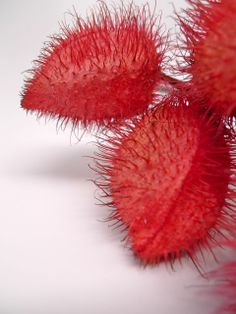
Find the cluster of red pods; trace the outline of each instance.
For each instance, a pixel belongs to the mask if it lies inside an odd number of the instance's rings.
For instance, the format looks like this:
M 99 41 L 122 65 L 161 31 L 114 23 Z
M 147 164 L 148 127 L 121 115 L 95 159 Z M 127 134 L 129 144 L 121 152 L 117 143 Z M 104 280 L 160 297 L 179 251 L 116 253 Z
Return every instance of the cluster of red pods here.
M 112 207 L 110 219 L 125 226 L 126 237 L 136 257 L 145 264 L 157 264 L 163 261 L 171 263 L 188 255 L 197 266 L 202 266 L 197 255 L 207 252 L 214 254 L 214 248 L 219 244 L 228 245 L 236 249 L 236 192 L 235 188 L 236 176 L 236 0 L 188 0 L 188 8 L 174 17 L 179 27 L 178 42 L 174 43 L 164 32 L 156 8 L 151 10 L 149 4 L 139 7 L 133 3 L 126 5 L 122 3 L 110 7 L 101 2 L 85 20 L 75 14 L 74 26 L 63 26 L 60 36 L 54 35 L 36 62 L 22 94 L 22 107 L 28 111 L 58 119 L 63 124 L 71 123 L 73 128 L 81 125 L 89 131 L 95 126 L 101 134 L 98 139 L 99 152 L 94 156 L 98 178 L 96 182 L 101 191 L 101 197 L 107 198 L 103 202 Z M 216 274 L 217 278 L 221 278 L 223 283 L 219 290 L 224 292 L 228 299 L 224 310 L 236 314 L 236 262 L 223 266 Z

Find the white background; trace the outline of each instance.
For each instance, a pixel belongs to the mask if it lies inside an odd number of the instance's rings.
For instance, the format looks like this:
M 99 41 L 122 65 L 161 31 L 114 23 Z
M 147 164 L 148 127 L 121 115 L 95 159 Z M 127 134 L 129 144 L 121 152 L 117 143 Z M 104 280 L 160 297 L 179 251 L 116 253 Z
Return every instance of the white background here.
M 19 94 L 23 85 L 24 71 L 32 66 L 31 61 L 36 58 L 47 36 L 59 30 L 58 22 L 64 19 L 64 13 L 75 5 L 79 14 L 84 15 L 87 9 L 95 4 L 95 0 L 79 1 L 64 0 L 16 1 L 0 0 L 0 181 L 0 314 L 146 314 L 198 314 L 208 314 L 213 312 L 217 304 L 212 295 L 206 295 L 207 288 L 211 283 L 200 276 L 193 265 L 185 260 L 183 267 L 177 266 L 175 273 L 164 266 L 142 268 L 120 241 L 121 237 L 120 233 L 109 228 L 108 224 L 101 222 L 108 214 L 108 208 L 96 206 L 94 185 L 88 181 L 94 175 L 87 165 L 90 161 L 85 155 L 92 155 L 96 148 L 92 136 L 86 135 L 79 144 L 68 130 L 57 133 L 55 121 L 44 124 L 44 120 L 36 121 L 34 116 L 27 115 L 20 107 L 20 99 Z M 163 12 L 163 19 L 169 27 L 174 27 L 174 22 L 168 17 L 174 8 L 167 0 L 158 0 L 158 6 Z M 173 2 L 177 9 L 186 6 L 185 0 Z M 215 268 L 215 264 L 209 259 L 207 269 Z M 220 252 L 220 258 L 224 259 L 224 253 Z

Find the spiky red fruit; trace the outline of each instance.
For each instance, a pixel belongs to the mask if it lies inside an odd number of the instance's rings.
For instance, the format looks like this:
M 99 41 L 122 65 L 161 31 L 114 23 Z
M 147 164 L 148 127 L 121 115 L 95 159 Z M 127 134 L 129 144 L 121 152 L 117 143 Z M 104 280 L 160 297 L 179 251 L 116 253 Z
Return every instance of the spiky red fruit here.
M 157 263 L 162 260 L 173 260 L 183 254 L 187 254 L 196 259 L 195 251 L 198 246 L 211 249 L 212 245 L 211 241 L 221 228 L 226 228 L 232 222 L 228 212 L 232 207 L 229 200 L 232 196 L 230 181 L 230 177 L 235 166 L 235 161 L 231 155 L 230 137 L 225 130 L 220 131 L 214 118 L 203 114 L 190 106 L 186 105 L 185 100 L 177 100 L 173 99 L 167 100 L 132 125 L 127 125 L 112 136 L 108 135 L 107 144 L 101 143 L 101 153 L 97 162 L 97 172 L 102 174 L 102 180 L 97 183 L 113 201 L 108 204 L 117 208 L 112 214 L 112 218 L 117 219 L 126 225 L 128 230 L 128 236 L 135 254 L 145 263 Z
M 216 271 L 215 271 L 211 273 L 211 277 L 215 279 L 215 286 L 216 284 L 214 291 L 215 294 L 221 296 L 221 298 L 224 298 L 224 303 L 225 303 L 221 308 L 219 312 L 220 313 L 235 314 L 236 312 L 236 260 L 219 267 Z M 236 251 L 236 241 L 234 240 L 235 241 L 230 241 L 227 245 Z
M 199 99 L 199 95 L 208 100 L 210 104 L 222 114 L 228 116 L 236 115 L 236 52 L 236 2 L 231 0 L 208 0 L 204 1 L 198 0 L 187 0 L 191 7 L 185 11 L 185 15 L 179 18 L 181 28 L 184 35 L 184 42 L 183 47 L 185 51 L 185 61 L 187 61 L 187 67 L 185 63 L 181 70 L 189 74 L 193 86 L 190 93 L 196 93 Z
M 49 45 L 36 63 L 36 67 L 33 71 L 33 77 L 28 80 L 23 94 L 22 107 L 28 110 L 65 119 L 71 119 L 74 124 L 80 122 L 85 125 L 95 122 L 98 126 L 107 121 L 128 118 L 141 113 L 153 101 L 155 85 L 160 79 L 164 44 L 159 25 L 156 25 L 156 19 L 152 14 L 148 5 L 139 8 L 133 4 L 124 7 L 121 3 L 120 7 L 110 9 L 101 1 L 98 10 L 91 13 L 91 17 L 85 21 L 76 16 L 75 27 L 71 29 L 67 28 L 62 29 L 62 35 L 58 37 L 53 37 L 53 41 Z

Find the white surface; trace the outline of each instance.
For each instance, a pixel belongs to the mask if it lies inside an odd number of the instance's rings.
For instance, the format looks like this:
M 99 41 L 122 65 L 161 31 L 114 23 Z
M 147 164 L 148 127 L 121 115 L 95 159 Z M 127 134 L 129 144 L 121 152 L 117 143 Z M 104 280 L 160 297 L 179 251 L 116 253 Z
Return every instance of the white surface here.
M 80 143 L 70 143 L 70 131 L 56 133 L 55 122 L 45 123 L 25 114 L 20 108 L 19 93 L 23 83 L 23 71 L 31 67 L 31 61 L 36 58 L 48 35 L 58 31 L 58 21 L 62 20 L 65 12 L 75 4 L 82 14 L 95 2 L 92 0 L 84 2 L 73 2 L 69 0 L 14 1 L 0 0 L 0 132 L 1 136 L 0 169 L 0 314 L 114 314 L 198 314 L 209 314 L 215 307 L 215 300 L 210 296 L 199 295 L 199 289 L 193 286 L 210 284 L 201 278 L 192 264 L 186 262 L 182 268 L 178 266 L 175 273 L 162 266 L 144 269 L 137 264 L 129 251 L 121 245 L 119 232 L 113 230 L 99 220 L 105 219 L 109 209 L 95 205 L 95 187 L 87 180 L 93 177 L 93 173 L 88 168 L 89 159 L 81 156 L 92 155 L 96 148 L 92 143 L 87 144 L 92 138 L 86 135 Z M 159 0 L 159 4 L 168 25 L 174 25 L 166 16 L 172 12 L 172 6 L 165 0 Z M 175 1 L 176 8 L 184 5 L 184 1 Z

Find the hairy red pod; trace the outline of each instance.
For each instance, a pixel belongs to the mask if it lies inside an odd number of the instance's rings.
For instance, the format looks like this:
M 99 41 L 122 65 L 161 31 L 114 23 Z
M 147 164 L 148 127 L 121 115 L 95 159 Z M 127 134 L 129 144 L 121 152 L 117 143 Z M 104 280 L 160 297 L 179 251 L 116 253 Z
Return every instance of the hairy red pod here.
M 132 246 L 133 252 L 140 258 L 143 263 L 158 263 L 163 260 L 171 262 L 185 254 L 189 255 L 197 265 L 197 258 L 195 252 L 198 248 L 207 248 L 211 250 L 214 242 L 220 237 L 222 229 L 227 229 L 234 221 L 230 211 L 235 207 L 231 201 L 234 195 L 231 175 L 235 169 L 235 153 L 231 138 L 227 130 L 219 128 L 218 121 L 208 113 L 203 114 L 200 110 L 188 105 L 187 101 L 172 97 L 165 100 L 156 108 L 146 113 L 144 117 L 124 126 L 116 131 L 113 135 L 107 135 L 106 141 L 100 144 L 101 151 L 98 155 L 96 171 L 102 178 L 95 183 L 105 192 L 104 196 L 112 199 L 107 204 L 115 208 L 112 212 L 111 217 L 125 225 L 127 229 L 127 236 Z
M 215 280 L 215 283 L 214 294 L 218 295 L 222 298 L 223 298 L 224 303 L 217 313 L 234 314 L 236 313 L 236 260 L 229 263 L 227 263 L 220 267 L 215 271 L 211 272 L 210 276 Z M 230 247 L 236 252 L 236 241 L 234 240 L 235 241 L 230 241 L 226 244 Z
M 81 123 L 85 126 L 90 124 L 103 125 L 107 122 L 128 118 L 141 113 L 152 101 L 155 94 L 155 85 L 161 80 L 161 65 L 163 60 L 165 43 L 157 20 L 147 4 L 141 7 L 136 6 L 132 3 L 126 7 L 121 2 L 119 7 L 108 8 L 104 2 L 100 2 L 97 10 L 91 12 L 91 16 L 84 20 L 75 15 L 75 26 L 71 30 L 68 26 L 62 28 L 62 35 L 52 37 L 52 41 L 39 58 L 33 71 L 33 76 L 27 80 L 22 100 L 22 107 L 28 110 L 37 112 L 41 114 L 61 118 L 65 121 L 72 121 L 74 125 Z
M 232 116 L 236 116 L 236 52 L 236 2 L 231 0 L 187 0 L 191 7 L 184 11 L 183 15 L 178 17 L 180 27 L 184 36 L 181 47 L 184 51 L 184 62 L 181 67 L 181 71 L 187 73 L 192 84 L 191 94 L 195 93 L 199 99 L 200 96 L 208 100 L 212 107 L 218 111 L 221 115 Z

